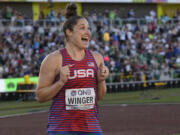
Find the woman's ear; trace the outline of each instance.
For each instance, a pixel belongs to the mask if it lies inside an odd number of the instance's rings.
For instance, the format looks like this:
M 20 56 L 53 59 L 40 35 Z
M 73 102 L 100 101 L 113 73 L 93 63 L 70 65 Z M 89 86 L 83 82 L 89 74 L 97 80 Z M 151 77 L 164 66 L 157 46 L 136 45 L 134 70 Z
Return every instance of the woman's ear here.
M 71 36 L 72 34 L 72 32 L 68 29 L 66 29 L 66 33 L 67 37 Z

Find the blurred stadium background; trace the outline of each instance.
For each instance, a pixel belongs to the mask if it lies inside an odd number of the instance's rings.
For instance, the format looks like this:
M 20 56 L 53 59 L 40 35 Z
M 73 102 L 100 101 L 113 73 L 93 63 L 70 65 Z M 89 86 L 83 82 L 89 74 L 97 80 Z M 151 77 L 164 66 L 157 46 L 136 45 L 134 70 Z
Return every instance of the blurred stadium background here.
M 100 52 L 104 57 L 105 64 L 110 68 L 110 75 L 107 81 L 108 94 L 105 96 L 104 100 L 100 102 L 100 119 L 104 133 L 104 135 L 136 135 L 180 135 L 179 125 L 180 125 L 179 107 L 180 99 L 180 0 L 0 0 L 0 126 L 0 135 L 16 135 L 34 135 L 38 133 L 38 135 L 45 135 L 48 111 L 51 101 L 39 104 L 35 99 L 35 89 L 37 84 L 40 65 L 47 54 L 53 51 L 64 47 L 64 36 L 62 32 L 62 25 L 65 20 L 64 15 L 66 6 L 68 2 L 75 2 L 78 6 L 78 14 L 84 16 L 88 19 L 91 29 L 92 35 L 92 39 L 89 45 L 89 49 Z M 12 116 L 20 116 L 18 117 L 10 117 Z
M 64 36 L 62 32 L 62 26 L 65 19 L 64 15 L 66 4 L 69 2 L 76 2 L 78 6 L 78 13 L 87 18 L 91 27 L 92 37 L 89 47 L 91 50 L 100 52 L 104 57 L 105 64 L 110 68 L 110 75 L 107 81 L 108 93 L 114 93 L 121 92 L 153 89 L 178 88 L 180 87 L 180 0 L 70 0 L 1 0 L 0 3 L 0 100 L 16 100 L 20 99 L 25 100 L 35 98 L 35 90 L 38 79 L 38 74 L 41 62 L 47 54 L 57 49 L 64 47 Z

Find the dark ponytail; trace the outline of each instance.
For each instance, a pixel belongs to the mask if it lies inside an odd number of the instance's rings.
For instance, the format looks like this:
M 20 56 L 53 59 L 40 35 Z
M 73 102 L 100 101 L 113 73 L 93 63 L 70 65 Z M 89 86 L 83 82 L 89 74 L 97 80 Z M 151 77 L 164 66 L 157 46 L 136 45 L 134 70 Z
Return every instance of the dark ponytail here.
M 77 8 L 76 4 L 72 3 L 71 3 L 67 5 L 66 10 L 66 14 L 65 15 L 66 19 L 68 19 L 73 16 L 77 16 Z
M 63 26 L 63 31 L 65 35 L 66 39 L 67 38 L 66 31 L 68 29 L 71 31 L 73 31 L 73 27 L 76 25 L 78 20 L 84 18 L 82 17 L 77 15 L 77 8 L 76 4 L 72 3 L 71 3 L 67 5 L 66 10 L 66 15 L 65 13 L 66 20 Z

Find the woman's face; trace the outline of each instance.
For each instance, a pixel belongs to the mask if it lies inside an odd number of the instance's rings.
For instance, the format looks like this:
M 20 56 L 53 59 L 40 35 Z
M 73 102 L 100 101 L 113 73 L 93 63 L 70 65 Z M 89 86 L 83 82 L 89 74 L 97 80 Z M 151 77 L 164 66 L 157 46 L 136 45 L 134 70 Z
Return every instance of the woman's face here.
M 79 19 L 76 25 L 74 26 L 73 31 L 71 31 L 67 32 L 68 38 L 68 42 L 77 47 L 81 49 L 89 48 L 88 47 L 91 35 L 90 28 L 88 23 L 86 19 L 82 18 L 83 19 Z

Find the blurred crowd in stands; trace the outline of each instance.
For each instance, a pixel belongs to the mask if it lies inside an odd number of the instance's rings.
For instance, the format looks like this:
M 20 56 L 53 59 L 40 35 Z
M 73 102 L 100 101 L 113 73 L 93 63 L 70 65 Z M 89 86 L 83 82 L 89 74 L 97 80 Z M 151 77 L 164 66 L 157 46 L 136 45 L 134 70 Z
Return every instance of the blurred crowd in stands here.
M 180 11 L 177 11 L 173 18 L 171 18 L 165 15 L 157 22 L 156 12 L 150 11 L 149 15 L 144 16 L 144 20 L 140 21 L 135 18 L 135 13 L 133 9 L 128 12 L 127 18 L 120 18 L 115 11 L 109 11 L 107 10 L 103 13 L 94 13 L 88 14 L 88 12 L 84 12 L 84 15 L 88 20 L 91 27 L 92 37 L 89 46 L 91 50 L 100 52 L 104 57 L 105 64 L 109 67 L 111 73 L 116 75 L 109 78 L 109 81 L 142 81 L 145 74 L 147 80 L 162 80 L 180 78 Z M 0 78 L 17 77 L 21 77 L 27 74 L 31 76 L 38 76 L 40 65 L 45 56 L 51 52 L 63 47 L 64 47 L 64 36 L 62 32 L 62 22 L 64 22 L 65 18 L 60 12 L 56 14 L 52 9 L 47 16 L 44 16 L 42 12 L 41 12 L 39 20 L 35 23 L 27 21 L 24 25 L 21 24 L 24 19 L 28 19 L 23 14 L 16 11 L 9 7 L 7 7 L 4 11 L 0 11 L 0 18 L 10 20 L 10 23 L 0 21 L 0 27 L 5 26 L 4 30 L 0 31 Z M 14 22 L 19 22 L 20 27 L 12 29 L 10 26 L 14 25 Z M 43 19 L 50 21 L 45 26 Z

